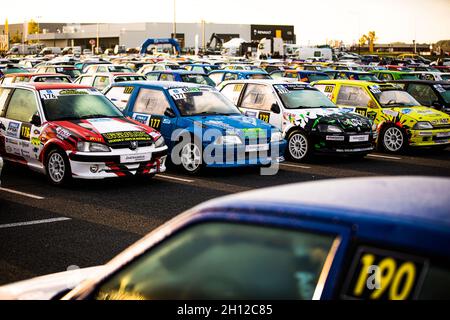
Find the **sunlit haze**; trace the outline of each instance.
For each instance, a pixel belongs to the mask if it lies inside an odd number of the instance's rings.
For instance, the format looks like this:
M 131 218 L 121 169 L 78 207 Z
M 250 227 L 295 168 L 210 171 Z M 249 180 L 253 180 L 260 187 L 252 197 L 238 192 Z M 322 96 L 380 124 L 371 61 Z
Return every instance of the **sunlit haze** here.
M 176 22 L 199 22 L 204 19 L 207 23 L 278 24 L 294 25 L 298 44 L 321 44 L 329 40 L 342 40 L 348 44 L 355 41 L 363 34 L 371 30 L 376 31 L 379 44 L 400 41 L 410 43 L 415 39 L 419 43 L 427 43 L 450 38 L 450 0 L 395 0 L 379 0 L 375 1 L 361 0 L 324 0 L 320 1 L 290 0 L 271 1 L 261 0 L 176 0 Z M 0 13 L 0 25 L 8 18 L 9 23 L 19 23 L 32 19 L 44 22 L 173 22 L 173 0 L 134 0 L 130 2 L 79 0 L 75 3 L 50 0 L 22 0 L 3 3 Z

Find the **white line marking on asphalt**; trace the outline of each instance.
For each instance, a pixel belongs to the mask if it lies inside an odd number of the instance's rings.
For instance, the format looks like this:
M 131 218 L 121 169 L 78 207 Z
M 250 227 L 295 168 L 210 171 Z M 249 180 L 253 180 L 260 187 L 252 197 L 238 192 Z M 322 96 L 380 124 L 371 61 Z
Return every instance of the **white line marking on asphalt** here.
M 35 199 L 40 200 L 46 199 L 43 197 L 35 195 L 28 193 L 18 191 L 6 188 L 0 187 L 0 191 L 3 191 L 19 195 Z
M 0 229 L 4 228 L 8 228 L 15 227 L 32 225 L 48 223 L 57 222 L 62 221 L 71 220 L 71 218 L 63 217 L 59 217 L 61 218 L 56 218 L 40 220 L 31 221 L 25 222 L 13 223 L 0 225 Z
M 194 182 L 195 180 L 179 178 L 177 177 L 166 175 L 158 174 L 155 176 L 161 178 L 166 179 L 178 181 L 190 183 Z
M 296 165 L 292 164 L 288 164 L 282 163 L 284 164 L 280 164 L 280 166 L 296 167 L 299 168 L 306 169 L 310 169 L 312 168 L 308 166 Z
M 402 158 L 396 157 L 388 156 L 373 154 L 368 154 L 367 156 L 369 157 L 382 158 L 394 160 L 402 160 Z

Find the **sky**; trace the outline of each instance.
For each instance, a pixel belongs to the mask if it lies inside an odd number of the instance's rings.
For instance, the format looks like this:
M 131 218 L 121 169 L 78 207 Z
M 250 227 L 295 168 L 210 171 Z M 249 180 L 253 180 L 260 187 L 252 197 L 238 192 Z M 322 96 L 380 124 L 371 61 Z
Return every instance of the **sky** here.
M 199 22 L 204 19 L 207 23 L 269 24 L 281 24 L 294 25 L 298 44 L 322 44 L 329 40 L 341 40 L 348 44 L 355 42 L 361 35 L 373 30 L 377 33 L 378 43 L 386 43 L 398 41 L 410 43 L 415 39 L 419 43 L 427 43 L 450 39 L 450 0 L 322 0 L 318 1 L 306 0 L 176 0 L 176 21 L 181 22 Z M 129 1 L 81 0 L 65 5 L 66 1 L 46 0 L 5 0 L 0 11 L 0 25 L 8 18 L 9 23 L 21 23 L 25 20 L 33 19 L 42 22 L 70 22 L 74 23 L 95 22 L 173 22 L 174 0 L 135 0 Z

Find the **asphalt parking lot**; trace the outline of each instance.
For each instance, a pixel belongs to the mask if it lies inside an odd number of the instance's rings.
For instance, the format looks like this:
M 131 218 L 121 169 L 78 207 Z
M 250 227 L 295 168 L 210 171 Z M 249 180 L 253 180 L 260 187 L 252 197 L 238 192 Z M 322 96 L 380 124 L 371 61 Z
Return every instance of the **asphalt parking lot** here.
M 88 267 L 103 264 L 144 235 L 181 212 L 209 199 L 237 192 L 283 184 L 323 179 L 385 175 L 411 175 L 450 176 L 450 147 L 443 151 L 417 150 L 400 155 L 373 153 L 361 161 L 345 157 L 315 157 L 305 163 L 284 162 L 276 176 L 261 176 L 256 169 L 209 170 L 198 176 L 186 176 L 172 169 L 150 181 L 117 179 L 104 181 L 80 181 L 67 188 L 54 187 L 47 183 L 45 177 L 20 167 L 6 164 L 2 177 L 2 188 L 0 192 L 0 204 L 1 208 L 0 227 L 0 285 L 36 276 L 65 270 L 70 266 Z

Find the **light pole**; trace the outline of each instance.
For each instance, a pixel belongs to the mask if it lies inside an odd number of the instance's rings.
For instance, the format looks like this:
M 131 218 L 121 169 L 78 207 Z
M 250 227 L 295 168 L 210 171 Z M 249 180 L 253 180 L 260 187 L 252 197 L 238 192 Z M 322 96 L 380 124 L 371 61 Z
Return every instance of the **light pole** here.
M 177 38 L 176 23 L 176 0 L 173 0 L 173 34 L 172 38 L 176 39 Z

